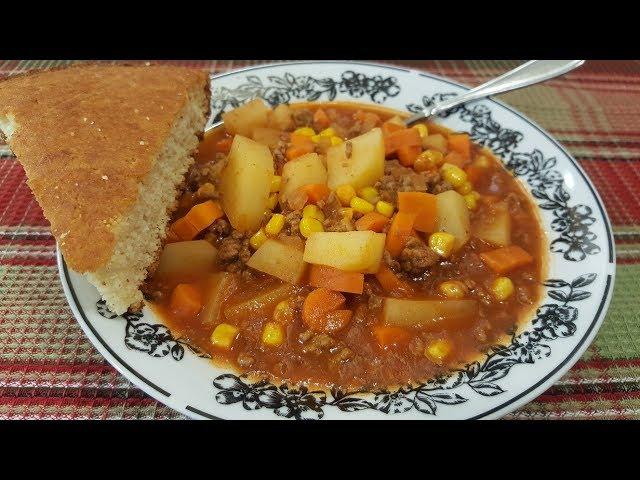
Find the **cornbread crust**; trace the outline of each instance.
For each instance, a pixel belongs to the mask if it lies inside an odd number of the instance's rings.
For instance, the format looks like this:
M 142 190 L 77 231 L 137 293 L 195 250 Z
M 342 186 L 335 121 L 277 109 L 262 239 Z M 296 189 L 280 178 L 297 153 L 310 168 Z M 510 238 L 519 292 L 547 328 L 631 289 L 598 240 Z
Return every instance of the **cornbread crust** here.
M 29 184 L 51 225 L 51 229 L 70 268 L 79 272 L 93 272 L 106 265 L 112 256 L 117 239 L 114 233 L 119 220 L 129 212 L 138 199 L 139 185 L 154 166 L 174 125 L 176 119 L 186 108 L 190 98 L 204 89 L 208 100 L 208 77 L 205 72 L 168 66 L 116 66 L 91 64 L 12 77 L 0 82 L 0 118 L 16 129 L 12 132 L 5 132 L 9 145 L 25 169 Z

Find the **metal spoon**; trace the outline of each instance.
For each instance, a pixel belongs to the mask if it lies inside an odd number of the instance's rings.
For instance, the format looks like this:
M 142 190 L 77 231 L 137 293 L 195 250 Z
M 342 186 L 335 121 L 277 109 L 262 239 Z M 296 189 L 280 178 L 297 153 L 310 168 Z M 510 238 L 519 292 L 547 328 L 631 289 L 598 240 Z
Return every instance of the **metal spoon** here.
M 562 75 L 582 65 L 585 60 L 531 60 L 506 73 L 472 89 L 461 95 L 453 97 L 424 109 L 419 113 L 412 116 L 404 121 L 407 126 L 416 122 L 446 111 L 462 104 L 474 101 L 494 95 L 518 89 Z M 224 121 L 219 121 L 207 127 L 205 131 L 214 129 L 222 125 Z
M 405 124 L 410 125 L 416 122 L 444 112 L 462 104 L 467 103 L 498 94 L 514 90 L 551 79 L 564 74 L 584 64 L 585 60 L 531 60 L 502 75 L 476 87 L 462 94 L 435 104 L 404 120 Z

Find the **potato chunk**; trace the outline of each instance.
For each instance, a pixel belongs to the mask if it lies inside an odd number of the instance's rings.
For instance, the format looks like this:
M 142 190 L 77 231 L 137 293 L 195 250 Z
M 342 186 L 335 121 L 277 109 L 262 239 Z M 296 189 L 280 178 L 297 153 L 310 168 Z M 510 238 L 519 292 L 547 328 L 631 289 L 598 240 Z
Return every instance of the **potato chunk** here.
M 468 241 L 470 234 L 470 220 L 468 208 L 464 199 L 460 194 L 452 190 L 437 194 L 437 225 L 436 230 L 452 234 L 455 238 L 454 251 L 458 250 Z
M 162 252 L 154 276 L 172 275 L 179 276 L 187 276 L 206 272 L 212 270 L 217 256 L 217 249 L 207 241 L 203 240 L 195 240 L 170 243 L 166 244 Z
M 428 149 L 435 150 L 439 151 L 444 154 L 448 151 L 448 141 L 443 135 L 439 134 L 426 135 L 422 140 L 422 145 L 423 149 Z
M 366 133 L 341 144 L 331 147 L 327 152 L 328 185 L 332 189 L 336 189 L 339 185 L 350 184 L 356 189 L 372 185 L 384 175 L 385 150 L 382 132 L 380 128 L 375 128 Z
M 386 234 L 370 231 L 352 231 L 348 232 L 319 232 L 311 234 L 306 243 L 303 260 L 309 263 L 330 266 L 341 270 L 350 272 L 375 273 L 379 270 L 385 244 Z
M 327 184 L 327 171 L 319 155 L 315 153 L 308 153 L 284 164 L 282 171 L 282 183 L 280 193 L 282 200 L 286 199 L 300 187 L 312 184 Z
M 291 284 L 298 284 L 301 280 L 306 270 L 307 265 L 303 260 L 303 249 L 291 243 L 285 243 L 272 239 L 267 239 L 254 253 L 247 262 L 248 266 L 262 272 L 273 276 Z
M 253 129 L 252 138 L 257 142 L 267 146 L 273 149 L 276 147 L 280 140 L 280 135 L 281 137 L 283 131 L 275 129 L 262 127 L 257 127 Z
M 200 314 L 200 318 L 203 325 L 211 326 L 217 324 L 220 316 L 222 304 L 231 296 L 238 286 L 238 281 L 235 274 L 224 272 L 216 272 L 207 277 L 206 286 L 207 292 L 205 296 L 206 302 Z
M 221 175 L 220 184 L 223 209 L 233 227 L 240 231 L 255 231 L 260 225 L 268 200 L 272 178 L 274 174 L 273 159 L 268 147 L 240 135 L 235 135 L 228 158 L 228 162 Z
M 290 284 L 284 283 L 273 287 L 266 291 L 262 290 L 249 298 L 224 308 L 224 315 L 227 320 L 234 322 L 239 321 L 249 315 L 257 316 L 266 313 L 269 309 L 274 307 L 277 303 L 290 297 L 295 294 L 297 288 Z
M 253 130 L 257 127 L 267 127 L 270 108 L 266 106 L 262 99 L 255 99 L 231 111 L 223 113 L 222 117 L 226 131 L 231 134 L 239 134 L 248 137 L 252 136 Z
M 473 232 L 474 236 L 494 245 L 502 247 L 511 245 L 511 218 L 507 203 L 503 201 L 490 206 L 489 211 L 489 216 L 473 223 Z
M 281 130 L 288 130 L 293 128 L 293 119 L 290 107 L 285 104 L 280 104 L 274 109 L 269 117 L 269 125 L 273 128 Z
M 478 316 L 478 302 L 474 300 L 414 300 L 391 298 L 384 298 L 382 321 L 385 325 L 402 327 L 419 326 L 422 330 L 429 331 L 448 329 L 460 329 L 470 327 Z

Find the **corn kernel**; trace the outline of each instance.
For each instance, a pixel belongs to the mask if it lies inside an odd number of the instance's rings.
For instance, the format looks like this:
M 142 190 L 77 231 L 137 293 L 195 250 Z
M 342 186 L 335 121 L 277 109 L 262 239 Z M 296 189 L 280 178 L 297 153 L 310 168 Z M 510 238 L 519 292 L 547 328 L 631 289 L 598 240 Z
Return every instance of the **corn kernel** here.
M 428 135 L 428 131 L 427 127 L 423 124 L 417 124 L 412 127 L 412 128 L 417 129 L 419 133 L 421 138 L 423 138 Z
M 351 199 L 357 195 L 353 186 L 347 184 L 338 186 L 336 190 L 336 194 L 340 202 L 344 207 L 350 205 Z
M 414 170 L 419 173 L 423 172 L 429 169 L 430 168 L 429 163 L 429 162 L 419 156 L 415 161 L 413 165 Z
M 325 221 L 325 216 L 322 210 L 317 206 L 313 204 L 309 204 L 304 207 L 302 214 L 304 218 L 312 218 L 316 219 L 321 222 Z
M 425 356 L 429 358 L 433 362 L 439 365 L 443 364 L 445 359 L 450 353 L 452 348 L 451 344 L 448 340 L 441 339 L 430 342 L 425 349 Z
M 293 133 L 305 136 L 311 137 L 317 134 L 316 133 L 311 127 L 301 127 L 297 129 L 293 132 Z
M 307 239 L 312 233 L 317 232 L 323 232 L 324 230 L 322 223 L 318 220 L 314 218 L 310 217 L 303 217 L 299 224 L 299 229 L 301 234 Z
M 277 304 L 274 310 L 273 315 L 273 321 L 283 324 L 289 323 L 293 318 L 295 312 L 292 308 L 288 300 L 283 300 Z
M 475 165 L 482 168 L 488 168 L 490 165 L 490 161 L 486 156 L 482 155 L 480 155 L 475 159 L 474 164 Z
M 239 329 L 235 326 L 226 323 L 222 323 L 217 325 L 211 335 L 210 340 L 213 345 L 217 347 L 222 348 L 229 349 L 237 336 Z
M 336 136 L 336 134 L 335 130 L 331 127 L 330 127 L 323 130 L 319 133 L 319 136 L 324 137 L 331 137 Z
M 272 236 L 279 234 L 283 227 L 285 223 L 285 219 L 284 215 L 280 214 L 274 214 L 265 226 L 264 229 L 265 233 Z
M 360 213 L 364 214 L 372 212 L 374 209 L 374 205 L 361 198 L 356 196 L 351 199 L 350 205 L 353 210 Z
M 431 234 L 429 238 L 429 245 L 432 250 L 442 257 L 447 258 L 452 254 L 455 241 L 455 238 L 452 234 L 444 232 L 436 232 Z
M 514 287 L 513 283 L 510 278 L 506 277 L 498 277 L 493 283 L 491 289 L 494 296 L 498 301 L 503 301 L 509 298 L 514 292 Z
M 280 346 L 284 340 L 284 331 L 283 327 L 279 323 L 273 322 L 267 322 L 264 327 L 262 335 L 262 342 L 266 345 L 274 347 Z
M 416 172 L 422 172 L 428 170 L 434 169 L 441 165 L 444 158 L 442 153 L 436 150 L 424 150 L 418 157 L 414 163 L 413 167 Z
M 441 174 L 444 180 L 451 184 L 455 188 L 462 186 L 467 180 L 467 176 L 466 172 L 459 167 L 452 164 L 446 163 L 441 166 Z
M 319 135 L 314 135 L 310 137 L 313 143 L 319 143 L 321 139 L 321 136 Z
M 333 146 L 338 145 L 342 143 L 343 143 L 343 139 L 337 136 L 333 136 L 331 137 L 330 138 L 332 147 Z
M 378 201 L 376 204 L 376 211 L 381 214 L 389 218 L 393 215 L 394 211 L 394 205 L 388 202 L 384 201 Z
M 275 175 L 273 175 L 270 187 L 270 192 L 272 193 L 277 192 L 280 190 L 281 186 L 281 176 Z
M 251 246 L 254 250 L 257 250 L 267 239 L 267 237 L 263 229 L 259 229 L 252 237 L 251 236 L 249 242 Z
M 278 202 L 278 196 L 276 193 L 272 193 L 269 197 L 267 203 L 267 209 L 269 210 L 273 210 L 276 206 Z
M 354 212 L 352 208 L 340 208 L 339 211 L 342 217 L 346 220 L 351 221 L 353 218 L 353 214 Z
M 433 149 L 429 149 L 424 151 L 421 155 L 433 162 L 434 165 L 439 167 L 440 166 L 444 163 L 444 157 L 443 153 L 437 150 Z
M 456 191 L 462 195 L 465 195 L 470 193 L 473 189 L 473 185 L 467 179 L 462 185 L 457 188 L 456 187 Z
M 477 207 L 477 203 L 480 197 L 479 193 L 475 191 L 473 191 L 463 196 L 469 210 L 475 210 Z
M 378 190 L 373 187 L 369 186 L 361 188 L 358 192 L 358 196 L 362 198 L 371 204 L 375 204 L 379 200 L 378 195 L 379 195 Z
M 463 282 L 454 280 L 452 281 L 446 281 L 441 283 L 438 287 L 439 292 L 447 298 L 456 299 L 460 299 L 464 298 L 467 293 L 467 288 Z

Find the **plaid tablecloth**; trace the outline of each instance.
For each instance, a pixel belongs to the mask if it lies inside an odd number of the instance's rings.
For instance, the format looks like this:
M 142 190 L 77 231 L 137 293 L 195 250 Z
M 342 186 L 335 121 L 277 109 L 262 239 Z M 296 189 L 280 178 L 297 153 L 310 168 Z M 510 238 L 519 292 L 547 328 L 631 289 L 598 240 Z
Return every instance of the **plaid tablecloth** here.
M 602 196 L 613 224 L 617 250 L 617 277 L 613 300 L 604 324 L 595 341 L 572 370 L 540 397 L 507 417 L 513 419 L 640 419 L 640 193 L 640 61 L 591 61 L 577 71 L 538 86 L 503 95 L 502 99 L 538 122 L 568 148 L 586 170 Z M 129 382 L 108 364 L 85 337 L 66 302 L 58 277 L 55 259 L 55 243 L 40 209 L 25 182 L 24 171 L 14 157 L 4 154 L 0 159 L 0 419 L 181 419 L 181 415 L 155 401 Z M 390 63 L 424 70 L 451 78 L 469 85 L 477 85 L 519 64 L 511 61 L 386 61 Z M 30 68 L 48 68 L 70 62 L 50 61 L 0 61 L 0 76 L 18 73 Z M 200 62 L 176 62 L 219 72 L 263 62 L 204 61 Z

